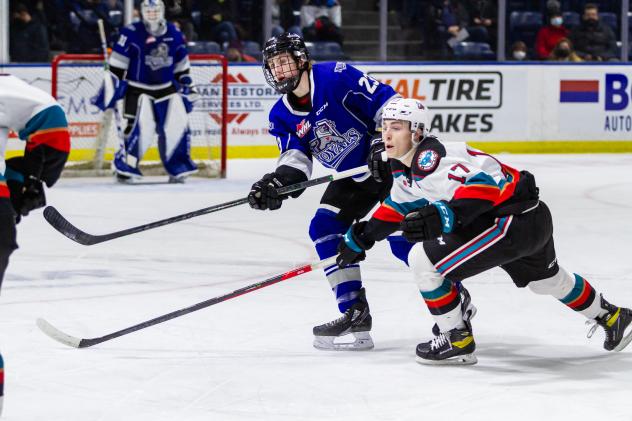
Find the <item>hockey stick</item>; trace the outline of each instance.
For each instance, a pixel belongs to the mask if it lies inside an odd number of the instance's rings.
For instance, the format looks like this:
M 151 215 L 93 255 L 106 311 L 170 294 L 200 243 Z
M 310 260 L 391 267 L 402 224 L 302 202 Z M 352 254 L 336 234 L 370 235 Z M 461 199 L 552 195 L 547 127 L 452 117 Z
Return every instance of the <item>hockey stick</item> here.
M 44 209 L 44 218 L 58 231 L 65 236 L 76 242 L 87 246 L 96 244 L 126 236 L 162 226 L 178 222 L 192 218 L 226 209 L 248 203 L 247 197 L 220 204 L 204 208 L 172 217 L 123 230 L 101 235 L 92 235 L 81 230 L 72 224 L 53 206 L 49 206 Z M 353 169 L 344 171 L 298 183 L 277 189 L 278 194 L 286 194 L 314 186 L 364 173 L 369 170 L 364 166 Z
M 78 338 L 67 334 L 58 329 L 42 318 L 38 318 L 36 323 L 42 332 L 53 339 L 65 345 L 76 348 L 85 348 L 111 340 L 134 332 L 199 310 L 257 290 L 333 264 L 335 263 L 336 256 L 324 260 L 308 264 L 291 270 L 281 274 L 275 275 L 265 280 L 236 290 L 230 293 L 203 301 L 188 307 L 168 313 L 138 324 L 106 335 L 94 338 Z

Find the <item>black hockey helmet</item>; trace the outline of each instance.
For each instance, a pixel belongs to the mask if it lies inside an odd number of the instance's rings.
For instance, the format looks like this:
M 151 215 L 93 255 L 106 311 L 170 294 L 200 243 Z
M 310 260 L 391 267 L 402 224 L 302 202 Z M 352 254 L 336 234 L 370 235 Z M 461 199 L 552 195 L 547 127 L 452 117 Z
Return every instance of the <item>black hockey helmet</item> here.
M 284 33 L 278 36 L 270 38 L 265 44 L 262 52 L 263 56 L 263 70 L 267 83 L 280 93 L 285 94 L 291 92 L 298 86 L 303 72 L 309 68 L 309 54 L 306 46 L 303 40 L 299 35 L 291 33 Z M 285 78 L 280 81 L 276 81 L 269 64 L 269 60 L 276 56 L 285 52 L 289 53 L 296 63 L 297 68 L 299 72 L 297 76 L 289 77 Z

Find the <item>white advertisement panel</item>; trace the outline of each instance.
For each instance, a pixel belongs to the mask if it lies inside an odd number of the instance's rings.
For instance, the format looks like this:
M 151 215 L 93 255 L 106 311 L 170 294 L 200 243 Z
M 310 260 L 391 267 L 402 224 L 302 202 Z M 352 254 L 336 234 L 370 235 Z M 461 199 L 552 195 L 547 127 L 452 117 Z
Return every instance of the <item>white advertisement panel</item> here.
M 449 64 L 404 63 L 396 64 L 356 63 L 357 67 L 372 77 L 390 85 L 403 96 L 417 98 L 425 102 L 432 112 L 432 129 L 447 141 L 489 142 L 582 141 L 632 141 L 632 66 L 619 64 L 609 65 L 583 65 Z M 277 145 L 268 133 L 268 111 L 279 96 L 266 84 L 260 65 L 230 65 L 229 69 L 228 128 L 229 157 L 247 157 L 249 148 L 264 156 L 273 156 Z M 16 75 L 50 92 L 50 66 L 6 66 L 4 70 Z M 95 118 L 99 114 L 90 108 L 89 98 L 64 98 L 65 110 L 70 113 L 84 113 L 86 118 Z

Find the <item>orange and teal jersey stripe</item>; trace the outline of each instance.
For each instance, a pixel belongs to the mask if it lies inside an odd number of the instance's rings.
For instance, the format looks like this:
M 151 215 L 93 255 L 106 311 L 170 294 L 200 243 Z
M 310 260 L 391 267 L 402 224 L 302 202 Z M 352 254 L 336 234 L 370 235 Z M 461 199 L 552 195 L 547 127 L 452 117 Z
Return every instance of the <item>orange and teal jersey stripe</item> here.
M 421 199 L 410 202 L 397 203 L 389 195 L 373 215 L 374 218 L 387 222 L 401 222 L 404 218 L 406 214 L 427 205 L 429 202 L 425 199 Z
M 581 311 L 587 309 L 594 302 L 596 295 L 594 288 L 582 277 L 574 273 L 575 279 L 575 284 L 572 290 L 564 298 L 560 299 L 561 302 L 576 311 Z
M 25 126 L 18 134 L 20 138 L 27 140 L 26 150 L 31 150 L 40 145 L 46 145 L 57 150 L 68 153 L 70 150 L 70 137 L 67 120 L 64 112 L 61 107 L 56 104 L 43 110 L 30 119 Z
M 420 291 L 421 294 L 428 308 L 433 315 L 440 315 L 445 314 L 457 307 L 460 303 L 460 296 L 454 283 L 446 279 L 443 282 L 437 289 L 430 291 Z

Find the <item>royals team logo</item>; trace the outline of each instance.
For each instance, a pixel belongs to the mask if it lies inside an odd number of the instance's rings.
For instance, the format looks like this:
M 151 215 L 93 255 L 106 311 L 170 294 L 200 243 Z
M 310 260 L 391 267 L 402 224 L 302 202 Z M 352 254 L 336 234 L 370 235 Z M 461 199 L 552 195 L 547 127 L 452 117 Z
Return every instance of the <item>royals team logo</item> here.
M 316 137 L 309 142 L 312 153 L 321 163 L 331 168 L 336 168 L 345 157 L 358 145 L 362 136 L 355 128 L 350 128 L 346 133 L 342 134 L 336 129 L 335 122 L 327 119 L 317 121 L 314 128 L 314 132 Z
M 145 64 L 149 67 L 154 71 L 167 67 L 171 66 L 173 63 L 173 58 L 169 54 L 169 46 L 164 43 L 160 43 L 155 48 L 150 51 L 150 54 L 145 57 Z
M 417 165 L 419 169 L 426 172 L 434 170 L 437 165 L 439 161 L 439 155 L 433 150 L 425 150 L 420 153 L 417 161 Z

